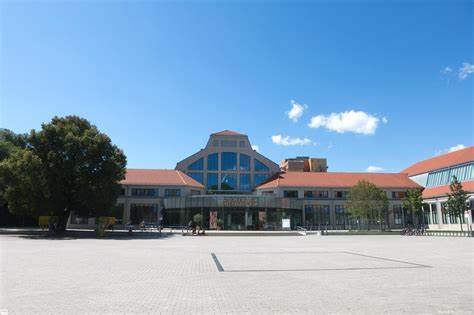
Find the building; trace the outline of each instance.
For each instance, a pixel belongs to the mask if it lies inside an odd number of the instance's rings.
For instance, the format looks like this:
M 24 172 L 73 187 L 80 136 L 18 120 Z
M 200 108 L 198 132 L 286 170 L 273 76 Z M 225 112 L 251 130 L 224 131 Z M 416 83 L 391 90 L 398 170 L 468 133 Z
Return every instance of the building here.
M 180 170 L 204 185 L 209 193 L 249 193 L 257 186 L 271 176 L 280 171 L 279 166 L 253 149 L 247 135 L 242 134 L 234 131 L 226 130 L 211 134 L 205 148 L 177 163 L 175 170 Z
M 375 173 L 327 172 L 327 160 L 322 158 L 298 157 L 284 160 L 280 166 L 253 149 L 247 135 L 228 130 L 211 134 L 204 148 L 177 163 L 175 170 L 149 170 L 127 169 L 126 177 L 121 183 L 123 188 L 116 207 L 111 213 L 121 225 L 145 223 L 168 226 L 184 226 L 199 213 L 203 219 L 205 229 L 263 230 L 295 229 L 300 226 L 316 229 L 341 229 L 381 227 L 392 229 L 402 228 L 408 224 L 418 224 L 420 220 L 415 214 L 403 208 L 403 199 L 408 189 L 424 189 L 423 196 L 429 205 L 425 210 L 423 220 L 433 229 L 460 229 L 443 211 L 442 206 L 447 197 L 449 178 L 455 173 L 462 182 L 465 188 L 473 194 L 473 147 L 417 163 L 400 173 Z M 389 199 L 389 211 L 382 220 L 358 221 L 351 218 L 347 211 L 347 193 L 360 180 L 369 181 L 384 191 Z M 68 227 L 93 227 L 95 218 L 82 218 L 71 214 Z
M 327 165 L 327 159 L 323 158 L 295 157 L 297 158 L 290 158 L 283 160 L 280 164 L 280 168 L 282 172 L 326 172 L 328 168 Z
M 449 185 L 454 175 L 460 181 L 465 191 L 468 192 L 471 211 L 471 223 L 474 206 L 474 147 L 472 146 L 467 148 L 441 155 L 416 163 L 401 172 L 409 175 L 409 178 L 423 187 L 423 198 L 426 205 L 424 211 L 424 221 L 428 224 L 430 229 L 459 230 L 460 226 L 459 218 L 452 217 L 444 210 L 444 205 L 448 198 L 448 194 L 450 191 Z M 466 218 L 462 218 L 465 230 L 468 223 Z

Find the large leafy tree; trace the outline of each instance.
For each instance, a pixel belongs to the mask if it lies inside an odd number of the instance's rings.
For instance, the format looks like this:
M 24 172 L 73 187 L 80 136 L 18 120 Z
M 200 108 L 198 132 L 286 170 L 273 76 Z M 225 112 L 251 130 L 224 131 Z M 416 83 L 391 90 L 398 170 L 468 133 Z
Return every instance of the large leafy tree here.
M 406 195 L 404 199 L 403 200 L 403 207 L 406 209 L 411 211 L 416 214 L 419 219 L 419 222 L 421 222 L 424 224 L 423 210 L 424 202 L 423 204 L 422 191 L 419 189 L 410 189 L 406 191 Z
M 463 216 L 465 211 L 469 210 L 468 201 L 468 196 L 467 192 L 463 190 L 461 182 L 456 178 L 458 177 L 454 176 L 450 185 L 450 192 L 448 195 L 448 199 L 445 205 L 445 209 L 449 214 L 451 216 L 460 218 L 459 220 L 461 231 L 463 230 L 462 221 L 463 223 Z
M 54 117 L 50 123 L 43 124 L 41 130 L 37 131 L 33 130 L 26 138 L 24 148 L 14 153 L 0 163 L 0 182 L 4 182 L 6 187 L 2 194 L 8 204 L 9 210 L 14 213 L 26 213 L 38 215 L 48 215 L 57 216 L 59 221 L 58 230 L 63 231 L 71 210 L 81 215 L 98 216 L 110 210 L 114 205 L 120 190 L 119 181 L 124 178 L 125 173 L 126 157 L 120 149 L 114 145 L 106 134 L 99 132 L 96 126 L 92 125 L 85 119 L 75 116 Z
M 350 189 L 348 199 L 348 203 L 347 205 L 350 216 L 359 220 L 364 220 L 368 222 L 368 228 L 370 229 L 369 220 L 378 220 L 381 226 L 388 211 L 389 204 L 388 202 L 388 198 L 385 192 L 372 183 L 362 180 Z

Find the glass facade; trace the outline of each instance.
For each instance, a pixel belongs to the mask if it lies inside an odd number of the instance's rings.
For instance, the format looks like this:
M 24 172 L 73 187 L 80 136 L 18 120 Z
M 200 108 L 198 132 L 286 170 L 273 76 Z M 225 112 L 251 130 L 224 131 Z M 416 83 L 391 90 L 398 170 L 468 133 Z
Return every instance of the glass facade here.
M 432 187 L 437 186 L 446 185 L 450 184 L 454 175 L 460 181 L 471 180 L 469 179 L 474 179 L 474 163 L 472 163 L 454 167 L 447 169 L 429 173 L 427 181 L 427 187 Z
M 237 170 L 237 153 L 233 152 L 222 152 L 221 155 L 221 170 L 227 171 L 232 170 L 234 171 Z
M 158 205 L 154 204 L 131 204 L 130 209 L 130 223 L 136 225 L 143 223 L 148 224 L 156 224 L 158 221 Z
M 213 190 L 217 190 L 218 188 L 218 174 L 216 173 L 208 173 L 207 176 L 207 189 Z
M 186 174 L 188 175 L 192 178 L 199 182 L 199 183 L 204 184 L 204 177 L 203 173 L 197 172 L 190 172 Z
M 237 174 L 233 173 L 222 173 L 221 176 L 221 190 L 236 190 L 237 188 Z
M 267 174 L 254 174 L 254 186 L 258 186 L 259 185 L 267 179 L 269 175 Z
M 165 197 L 177 197 L 181 196 L 181 190 L 179 189 L 165 189 Z
M 203 170 L 203 158 L 201 158 L 192 163 L 188 166 L 188 170 Z
M 330 215 L 330 209 L 329 205 L 305 205 L 304 209 L 305 215 L 306 225 L 310 227 L 316 227 L 320 228 L 322 226 L 327 226 L 331 224 Z
M 207 157 L 207 170 L 216 171 L 218 170 L 218 153 L 212 153 L 214 154 L 209 154 Z
M 244 174 L 240 174 L 240 190 L 244 191 L 248 191 L 251 189 L 250 180 L 250 174 L 246 174 L 248 173 Z
M 264 164 L 258 160 L 256 159 L 254 159 L 254 170 L 257 171 L 264 171 L 268 172 L 269 170 L 269 168 Z
M 249 156 L 245 154 L 240 154 L 240 156 L 239 169 L 242 171 L 250 171 L 250 156 Z
M 335 220 L 336 220 L 335 224 L 345 226 L 346 222 L 346 213 L 344 205 L 335 205 Z

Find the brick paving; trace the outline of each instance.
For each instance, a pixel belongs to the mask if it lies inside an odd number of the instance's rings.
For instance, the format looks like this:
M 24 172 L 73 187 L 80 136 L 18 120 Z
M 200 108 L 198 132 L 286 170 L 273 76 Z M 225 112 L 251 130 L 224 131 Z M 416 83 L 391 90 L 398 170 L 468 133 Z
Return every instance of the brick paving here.
M 148 313 L 180 314 L 184 313 L 205 314 L 240 313 L 346 313 L 373 314 L 379 313 L 472 314 L 474 308 L 473 293 L 474 238 L 379 236 L 343 236 L 187 237 L 175 236 L 159 239 L 73 239 L 55 240 L 0 234 L 0 310 L 7 309 L 9 314 Z

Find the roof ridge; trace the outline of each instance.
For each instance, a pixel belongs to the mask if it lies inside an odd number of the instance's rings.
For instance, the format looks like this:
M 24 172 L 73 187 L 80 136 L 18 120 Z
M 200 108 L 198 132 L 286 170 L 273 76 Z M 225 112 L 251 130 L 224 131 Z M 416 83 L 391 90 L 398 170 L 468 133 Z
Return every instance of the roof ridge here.
M 178 175 L 183 183 L 183 184 L 187 184 L 187 182 L 186 182 L 181 174 L 181 171 L 177 170 L 174 171 L 177 172 Z

